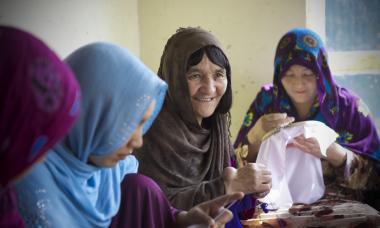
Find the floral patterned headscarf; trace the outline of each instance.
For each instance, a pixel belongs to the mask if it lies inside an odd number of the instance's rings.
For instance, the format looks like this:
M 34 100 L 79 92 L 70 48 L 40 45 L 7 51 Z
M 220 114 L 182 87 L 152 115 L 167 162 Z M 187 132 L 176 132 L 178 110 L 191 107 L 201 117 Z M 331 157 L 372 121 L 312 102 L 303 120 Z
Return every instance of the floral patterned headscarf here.
M 331 127 L 336 125 L 338 108 L 338 101 L 336 84 L 332 77 L 330 69 L 327 63 L 327 55 L 321 39 L 316 33 L 308 29 L 302 28 L 298 28 L 289 31 L 281 38 L 277 47 L 274 66 L 275 70 L 273 82 L 274 90 L 274 101 L 280 112 L 290 112 L 294 116 L 298 115 L 291 109 L 290 101 L 283 86 L 282 85 L 281 80 L 285 73 L 292 65 L 296 64 L 304 66 L 312 70 L 317 77 L 317 98 L 310 113 L 315 113 L 318 106 Z

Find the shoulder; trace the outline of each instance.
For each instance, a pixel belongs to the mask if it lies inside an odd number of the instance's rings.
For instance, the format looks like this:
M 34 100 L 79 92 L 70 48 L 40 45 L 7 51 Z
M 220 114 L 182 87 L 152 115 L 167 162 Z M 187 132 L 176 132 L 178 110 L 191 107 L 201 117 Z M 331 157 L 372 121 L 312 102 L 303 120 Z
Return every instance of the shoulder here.
M 269 106 L 273 103 L 274 93 L 274 88 L 272 84 L 267 84 L 263 86 L 262 86 L 260 90 L 257 94 L 251 105 L 251 107 L 262 111 L 266 110 L 268 106 Z
M 37 164 L 35 164 L 19 181 L 18 180 L 16 185 L 19 189 L 19 185 L 20 186 L 31 189 L 32 188 L 39 188 L 44 187 L 48 184 L 50 186 L 49 182 L 53 180 L 52 176 L 49 170 L 46 165 L 46 160 L 42 162 Z
M 362 115 L 367 116 L 371 113 L 367 105 L 364 100 L 357 95 L 351 91 L 343 87 L 337 87 L 338 95 L 339 108 L 344 110 L 349 109 L 355 112 L 358 112 L 364 114 Z

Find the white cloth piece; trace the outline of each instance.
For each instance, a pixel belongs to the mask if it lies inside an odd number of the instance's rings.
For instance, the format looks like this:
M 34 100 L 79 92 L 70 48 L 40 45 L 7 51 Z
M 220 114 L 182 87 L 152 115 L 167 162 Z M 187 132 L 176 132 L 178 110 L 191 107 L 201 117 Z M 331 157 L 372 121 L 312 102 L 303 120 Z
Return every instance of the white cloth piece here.
M 260 200 L 269 204 L 269 208 L 287 208 L 291 207 L 293 203 L 304 203 L 309 204 L 315 202 L 323 196 L 325 189 L 321 161 L 320 159 L 297 148 L 293 147 L 286 147 L 294 138 L 304 133 L 305 138 L 315 137 L 318 142 L 323 156 L 326 156 L 326 150 L 336 139 L 337 133 L 323 123 L 318 121 L 305 121 L 295 123 L 283 128 L 263 141 L 260 148 L 256 162 L 266 165 L 272 174 L 272 188 L 268 195 Z

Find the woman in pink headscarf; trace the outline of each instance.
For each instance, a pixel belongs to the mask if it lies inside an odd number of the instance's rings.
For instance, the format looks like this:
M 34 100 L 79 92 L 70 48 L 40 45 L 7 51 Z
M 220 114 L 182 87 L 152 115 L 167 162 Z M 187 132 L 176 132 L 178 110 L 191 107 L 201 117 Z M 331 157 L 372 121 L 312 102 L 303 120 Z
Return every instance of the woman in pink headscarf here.
M 79 113 L 79 107 L 80 93 L 78 84 L 69 68 L 58 58 L 56 54 L 41 41 L 29 33 L 10 27 L 0 26 L 0 137 L 0 227 L 24 227 L 23 222 L 17 211 L 16 200 L 13 188 L 13 183 L 35 163 L 69 131 Z

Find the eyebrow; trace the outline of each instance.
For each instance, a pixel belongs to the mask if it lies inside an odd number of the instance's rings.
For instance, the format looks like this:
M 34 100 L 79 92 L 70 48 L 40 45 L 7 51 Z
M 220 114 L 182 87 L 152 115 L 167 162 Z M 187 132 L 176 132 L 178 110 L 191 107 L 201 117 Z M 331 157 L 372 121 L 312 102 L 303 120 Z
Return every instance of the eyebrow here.
M 187 74 L 193 73 L 194 72 L 201 71 L 200 69 L 194 66 L 190 68 L 187 72 Z M 226 69 L 224 68 L 219 67 L 221 68 L 219 69 L 217 69 L 216 72 L 219 72 L 226 73 Z
M 200 70 L 197 68 L 190 68 L 187 72 L 187 74 L 192 73 Z

